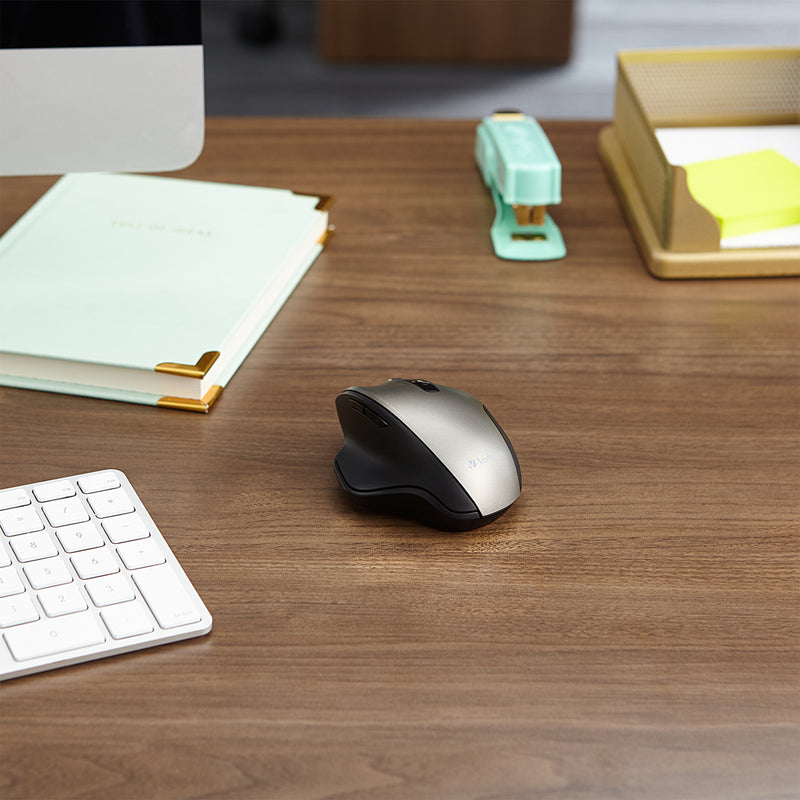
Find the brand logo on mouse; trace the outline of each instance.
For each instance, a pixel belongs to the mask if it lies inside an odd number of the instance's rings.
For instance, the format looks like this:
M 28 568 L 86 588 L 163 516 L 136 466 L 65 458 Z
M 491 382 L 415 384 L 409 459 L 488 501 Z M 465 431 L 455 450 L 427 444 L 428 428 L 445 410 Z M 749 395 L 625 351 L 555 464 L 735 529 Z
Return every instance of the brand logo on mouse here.
M 484 455 L 475 457 L 468 460 L 468 465 L 470 469 L 475 469 L 485 465 L 491 462 L 494 458 L 496 454 L 492 453 L 489 453 Z

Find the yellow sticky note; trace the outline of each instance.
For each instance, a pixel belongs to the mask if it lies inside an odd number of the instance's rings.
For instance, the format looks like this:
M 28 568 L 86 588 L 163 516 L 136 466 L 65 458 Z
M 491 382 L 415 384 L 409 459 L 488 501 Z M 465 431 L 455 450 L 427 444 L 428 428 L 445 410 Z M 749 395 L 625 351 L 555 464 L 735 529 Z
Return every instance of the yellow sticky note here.
M 688 188 L 695 199 L 718 219 L 722 238 L 776 228 L 800 223 L 800 167 L 771 149 L 686 165 Z

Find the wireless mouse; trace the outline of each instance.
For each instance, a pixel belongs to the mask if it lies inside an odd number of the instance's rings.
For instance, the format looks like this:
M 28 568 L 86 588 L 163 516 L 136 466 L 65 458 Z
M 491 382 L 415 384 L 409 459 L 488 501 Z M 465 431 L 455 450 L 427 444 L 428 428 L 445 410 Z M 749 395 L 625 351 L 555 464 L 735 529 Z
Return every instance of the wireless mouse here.
M 521 475 L 518 460 L 509 439 L 482 403 L 469 393 L 425 380 L 393 379 L 379 385 L 366 387 L 354 386 L 344 390 L 336 399 L 336 407 L 345 441 L 334 461 L 334 469 L 343 488 L 358 501 L 376 509 L 414 518 L 444 530 L 458 531 L 472 529 L 492 521 L 511 506 L 521 492 Z

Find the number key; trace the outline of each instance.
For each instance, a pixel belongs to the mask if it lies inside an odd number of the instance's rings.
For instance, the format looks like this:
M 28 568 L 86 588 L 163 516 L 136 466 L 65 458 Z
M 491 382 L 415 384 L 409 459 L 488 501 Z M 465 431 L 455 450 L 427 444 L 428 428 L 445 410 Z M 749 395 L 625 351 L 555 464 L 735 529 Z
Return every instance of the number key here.
M 90 580 L 84 584 L 94 604 L 99 607 L 116 604 L 134 599 L 134 594 L 128 582 L 122 574 L 115 574 Z
M 5 597 L 22 593 L 26 590 L 14 567 L 5 567 L 0 570 L 0 597 Z
M 119 567 L 114 557 L 108 548 L 103 547 L 75 554 L 70 558 L 80 578 L 84 580 L 111 574 L 119 572 Z
M 66 552 L 71 553 L 85 550 L 100 547 L 104 544 L 104 540 L 101 534 L 91 522 L 88 523 L 73 525 L 57 529 L 56 534 L 62 546 Z
M 36 561 L 25 566 L 24 571 L 31 585 L 35 589 L 42 589 L 72 582 L 72 577 L 66 565 L 60 557 Z
M 28 562 L 55 556 L 59 553 L 47 533 L 34 533 L 18 537 L 10 541 L 11 546 L 20 562 Z
M 22 661 L 104 643 L 105 637 L 90 612 L 61 617 L 55 620 L 44 620 L 39 623 L 13 628 L 4 633 L 4 637 L 15 660 Z
M 74 584 L 54 587 L 41 591 L 38 596 L 47 617 L 54 617 L 86 610 L 87 604 L 78 587 Z
M 39 620 L 39 615 L 31 599 L 26 595 L 5 598 L 0 601 L 0 628 L 4 628 Z

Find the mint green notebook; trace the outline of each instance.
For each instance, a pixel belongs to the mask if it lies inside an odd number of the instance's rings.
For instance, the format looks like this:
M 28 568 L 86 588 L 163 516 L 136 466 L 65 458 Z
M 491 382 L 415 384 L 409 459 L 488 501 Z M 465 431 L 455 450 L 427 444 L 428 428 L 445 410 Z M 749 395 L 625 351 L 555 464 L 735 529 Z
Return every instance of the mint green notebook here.
M 295 194 L 287 190 L 138 175 L 76 174 L 61 178 L 0 240 L 0 385 L 84 395 L 131 402 L 207 411 L 322 249 L 330 233 L 327 199 Z

